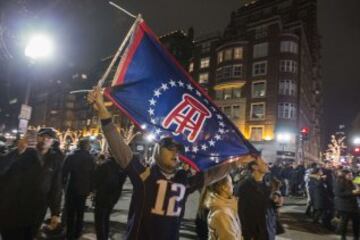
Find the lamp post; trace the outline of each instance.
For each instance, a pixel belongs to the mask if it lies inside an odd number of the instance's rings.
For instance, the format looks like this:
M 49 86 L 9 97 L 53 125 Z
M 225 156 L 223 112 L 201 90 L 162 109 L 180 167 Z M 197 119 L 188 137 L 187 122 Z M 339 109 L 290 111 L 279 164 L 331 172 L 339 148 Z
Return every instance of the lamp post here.
M 30 59 L 30 66 L 39 61 L 47 59 L 53 55 L 54 51 L 54 46 L 52 41 L 50 37 L 45 34 L 39 33 L 31 35 L 29 39 L 24 50 L 24 55 Z M 32 83 L 32 79 L 29 79 L 26 84 L 26 89 L 24 103 L 21 107 L 19 118 L 19 127 L 20 132 L 26 133 L 29 120 L 31 119 L 31 113 L 32 109 L 29 105 Z

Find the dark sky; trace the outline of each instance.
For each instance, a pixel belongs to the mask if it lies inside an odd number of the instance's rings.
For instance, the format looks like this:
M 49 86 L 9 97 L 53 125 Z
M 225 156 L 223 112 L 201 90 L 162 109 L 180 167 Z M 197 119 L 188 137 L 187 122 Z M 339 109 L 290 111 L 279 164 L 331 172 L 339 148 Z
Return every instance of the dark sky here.
M 324 98 L 324 121 L 327 134 L 334 131 L 339 124 L 345 124 L 349 126 L 351 122 L 355 117 L 356 113 L 360 112 L 360 74 L 356 71 L 360 71 L 359 57 L 360 53 L 360 0 L 319 0 L 319 7 L 318 16 L 320 33 L 322 37 L 322 54 Z M 53 68 L 57 69 L 75 71 L 79 68 L 91 69 L 97 60 L 114 52 L 130 25 L 132 20 L 102 0 L 30 0 L 28 8 L 37 9 L 46 6 L 45 10 L 41 10 L 35 21 L 50 29 L 54 33 L 59 45 L 59 53 Z M 114 0 L 114 1 L 135 14 L 140 12 L 153 30 L 159 35 L 178 29 L 186 30 L 193 25 L 196 35 L 217 31 L 222 31 L 230 19 L 230 12 L 240 7 L 240 0 Z M 11 29 L 21 28 L 31 24 L 29 20 L 20 16 L 8 14 Z M 6 6 L 14 2 L 10 0 L 0 0 Z M 21 45 L 13 47 L 21 50 Z M 15 70 L 18 63 L 14 60 Z M 0 80 L 5 76 L 0 73 Z

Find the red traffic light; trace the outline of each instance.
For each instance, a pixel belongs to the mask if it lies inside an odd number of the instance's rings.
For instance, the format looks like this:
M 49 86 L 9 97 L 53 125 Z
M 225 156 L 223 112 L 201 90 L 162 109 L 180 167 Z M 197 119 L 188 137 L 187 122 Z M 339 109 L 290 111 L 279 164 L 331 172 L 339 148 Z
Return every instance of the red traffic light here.
M 303 134 L 308 134 L 309 132 L 309 128 L 305 127 L 303 128 L 299 131 Z
M 360 147 L 356 147 L 355 149 L 354 147 L 354 152 L 356 153 L 360 153 Z

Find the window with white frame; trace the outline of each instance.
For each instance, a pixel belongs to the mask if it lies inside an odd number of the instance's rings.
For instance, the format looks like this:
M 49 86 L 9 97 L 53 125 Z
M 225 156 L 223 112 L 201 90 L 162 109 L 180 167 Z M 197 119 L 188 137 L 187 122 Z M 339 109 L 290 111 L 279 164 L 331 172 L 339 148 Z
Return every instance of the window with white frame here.
M 230 47 L 228 50 L 227 48 L 224 52 L 224 59 L 225 61 L 232 60 L 232 50 Z
M 259 76 L 266 75 L 267 73 L 267 61 L 262 61 L 260 62 L 256 62 L 253 64 L 252 75 L 255 76 Z
M 242 59 L 243 57 L 243 48 L 241 47 L 237 47 L 235 48 L 234 49 L 234 59 Z
M 189 65 L 188 71 L 191 72 L 193 72 L 194 68 L 194 64 L 192 61 Z
M 204 69 L 202 68 L 208 68 L 210 64 L 210 58 L 208 57 L 204 58 L 202 58 L 200 62 L 200 68 Z
M 238 65 L 233 65 L 233 77 L 242 77 L 242 71 L 243 67 L 242 64 L 236 64 Z
M 264 126 L 250 126 L 250 140 L 253 141 L 262 141 L 263 139 Z
M 296 73 L 297 71 L 297 62 L 293 60 L 280 60 L 280 70 L 281 72 L 285 72 Z
M 281 95 L 292 96 L 296 96 L 296 84 L 294 80 L 280 80 L 279 83 L 279 94 Z
M 265 118 L 265 103 L 261 102 L 263 103 L 253 103 L 251 104 L 250 115 L 250 119 L 253 120 L 264 120 Z
M 215 95 L 216 93 L 216 100 L 221 100 L 236 99 L 241 98 L 241 88 L 228 88 L 224 89 L 216 90 Z
M 221 52 L 218 52 L 217 57 L 217 62 L 218 64 L 223 62 L 223 57 L 224 57 L 223 55 L 223 51 L 219 51 Z
M 266 57 L 268 54 L 268 42 L 264 42 L 264 43 L 255 44 L 254 46 L 253 53 L 253 58 L 255 58 Z
M 265 97 L 266 95 L 266 82 L 265 80 L 263 81 L 256 81 L 252 83 L 252 97 L 254 98 L 258 98 Z
M 296 117 L 296 107 L 294 103 L 289 103 L 283 102 L 278 104 L 278 118 L 285 119 L 295 119 Z
M 287 52 L 297 54 L 298 52 L 298 43 L 297 43 L 293 41 L 283 41 L 281 42 L 280 51 L 283 52 Z
M 201 73 L 199 76 L 199 83 L 202 84 L 206 84 L 208 83 L 209 75 L 208 73 Z

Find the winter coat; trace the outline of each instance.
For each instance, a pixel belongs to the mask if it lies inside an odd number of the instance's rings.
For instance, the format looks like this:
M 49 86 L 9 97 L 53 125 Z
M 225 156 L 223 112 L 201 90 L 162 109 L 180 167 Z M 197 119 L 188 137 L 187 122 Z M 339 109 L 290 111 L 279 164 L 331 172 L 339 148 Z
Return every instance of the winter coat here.
M 0 195 L 0 226 L 5 228 L 21 226 L 36 225 L 41 223 L 49 206 L 52 215 L 58 215 L 60 211 L 61 195 L 61 177 L 60 179 L 62 161 L 61 156 L 51 150 L 43 156 L 38 153 L 36 149 L 28 148 L 25 152 L 19 155 L 16 150 L 8 154 L 8 162 L 11 162 L 6 172 L 4 172 L 1 178 Z
M 114 159 L 110 158 L 97 167 L 95 171 L 94 180 L 94 185 L 96 194 L 95 201 L 97 206 L 100 206 L 112 208 L 116 203 L 120 197 L 126 178 L 126 174 L 115 161 Z
M 205 203 L 205 204 L 210 210 L 208 217 L 209 240 L 237 240 L 241 239 L 241 233 L 240 222 L 237 211 L 237 198 L 233 197 L 229 199 L 223 197 L 215 193 L 211 193 Z
M 93 178 L 95 167 L 95 160 L 89 152 L 85 150 L 76 150 L 66 158 L 63 168 L 63 179 L 64 185 L 68 179 L 66 194 L 75 194 L 81 196 L 86 196 L 92 191 L 93 187 Z
M 266 186 L 261 182 L 256 182 L 252 177 L 248 177 L 239 183 L 236 191 L 236 195 L 239 199 L 238 204 L 238 209 L 240 220 L 242 224 L 242 233 L 245 239 L 250 239 L 267 240 L 268 236 L 266 218 L 267 209 L 270 207 L 270 188 Z
M 354 196 L 352 192 L 355 188 L 355 186 L 351 183 L 353 182 L 345 181 L 340 179 L 336 181 L 334 189 L 335 199 L 335 206 L 336 210 L 340 211 L 349 212 L 354 212 L 358 211 L 358 207 L 357 203 L 356 196 Z
M 331 205 L 331 197 L 328 192 L 326 188 L 326 184 L 325 184 L 324 180 L 319 180 L 315 178 L 311 178 L 310 183 L 311 186 L 313 186 L 311 197 L 312 202 L 314 209 L 318 210 L 319 209 L 325 209 L 330 207 Z

